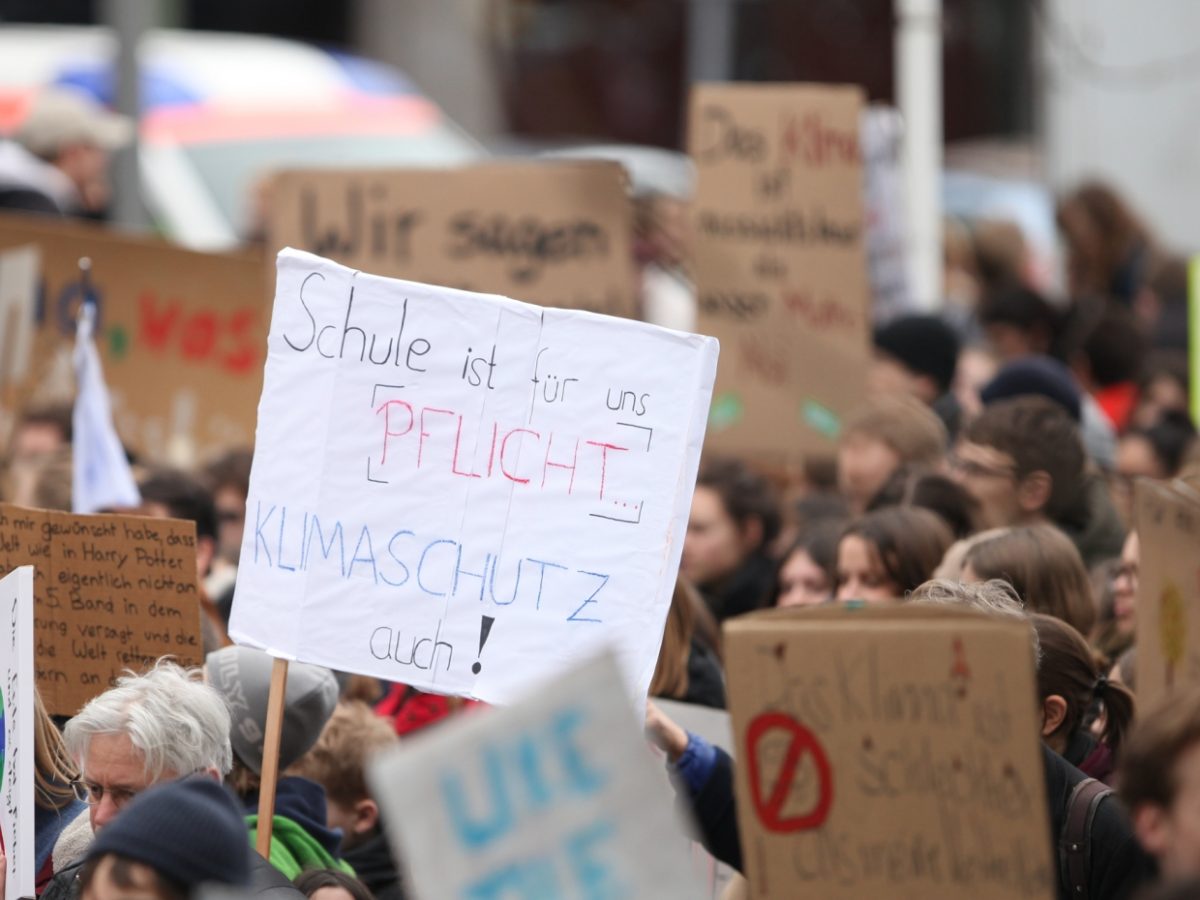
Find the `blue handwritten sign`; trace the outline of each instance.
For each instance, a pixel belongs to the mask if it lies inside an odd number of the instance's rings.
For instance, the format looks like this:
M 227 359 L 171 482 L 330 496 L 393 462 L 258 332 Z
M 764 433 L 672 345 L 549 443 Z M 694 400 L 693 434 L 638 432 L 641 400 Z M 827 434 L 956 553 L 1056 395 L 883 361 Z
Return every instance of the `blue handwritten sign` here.
M 664 852 L 672 835 L 683 834 L 673 815 L 671 794 L 662 783 L 625 695 L 617 686 L 620 676 L 611 656 L 601 656 L 510 707 L 466 716 L 409 742 L 373 764 L 369 777 L 397 850 L 409 867 L 419 897 L 491 900 L 502 898 L 691 898 L 698 896 L 684 854 Z

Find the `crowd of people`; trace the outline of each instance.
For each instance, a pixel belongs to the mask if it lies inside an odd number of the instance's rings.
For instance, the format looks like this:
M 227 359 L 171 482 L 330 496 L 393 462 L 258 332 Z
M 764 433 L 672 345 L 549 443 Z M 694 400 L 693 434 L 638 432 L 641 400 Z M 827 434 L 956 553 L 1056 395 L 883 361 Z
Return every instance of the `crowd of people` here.
M 1185 477 L 1200 461 L 1200 445 L 1190 412 L 1186 336 L 1186 263 L 1166 252 L 1112 189 L 1090 183 L 1062 198 L 1057 209 L 1068 275 L 1060 297 L 1041 290 L 1018 229 L 997 222 L 947 228 L 944 311 L 936 315 L 905 315 L 877 325 L 866 402 L 842 421 L 833 458 L 806 460 L 802 471 L 763 469 L 752 459 L 706 457 L 702 462 L 651 695 L 721 709 L 726 702 L 721 623 L 764 608 L 846 603 L 954 603 L 1029 622 L 1039 648 L 1037 669 L 1047 800 L 1060 897 L 1200 896 L 1200 689 L 1183 689 L 1162 709 L 1137 709 L 1134 658 L 1137 651 L 1139 543 L 1134 514 L 1134 482 Z M 193 472 L 137 464 L 143 514 L 195 521 L 206 663 L 192 672 L 167 660 L 124 678 L 62 723 L 37 709 L 37 863 L 39 896 L 47 898 L 184 897 L 202 881 L 244 886 L 263 897 L 396 898 L 406 895 L 403 872 L 387 839 L 386 820 L 363 775 L 371 756 L 469 709 L 472 703 L 296 663 L 290 669 L 272 836 L 266 858 L 254 853 L 270 666 L 267 655 L 231 645 L 226 632 L 242 540 L 252 451 L 242 447 Z M 742 867 L 731 757 L 673 722 L 650 702 L 646 723 L 709 850 L 736 870 Z M 70 509 L 70 405 L 49 403 L 24 409 L 4 458 L 0 499 L 39 508 Z M 23 152 L 62 175 L 74 170 L 61 145 L 42 150 L 28 137 Z M 687 274 L 684 254 L 652 260 Z M 1067 836 L 1087 849 L 1079 861 L 1062 847 Z M 30 200 L 12 178 L 12 205 Z

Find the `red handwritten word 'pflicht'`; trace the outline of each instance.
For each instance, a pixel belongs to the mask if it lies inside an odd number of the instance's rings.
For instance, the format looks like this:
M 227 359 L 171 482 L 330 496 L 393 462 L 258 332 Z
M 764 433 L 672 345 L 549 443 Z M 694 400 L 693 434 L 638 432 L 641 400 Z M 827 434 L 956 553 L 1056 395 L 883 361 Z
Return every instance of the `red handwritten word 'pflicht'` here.
M 815 735 L 794 719 L 783 713 L 776 712 L 761 714 L 751 721 L 746 736 L 747 754 L 753 803 L 759 819 L 765 828 L 775 833 L 786 833 L 818 828 L 824 823 L 831 809 L 834 791 L 832 770 L 825 752 Z M 805 754 L 811 755 L 816 770 L 818 783 L 818 798 L 811 810 L 799 815 L 783 816 L 783 808 L 793 785 L 798 767 Z M 776 732 L 782 732 L 790 737 L 790 742 L 774 786 L 764 800 L 760 776 L 759 743 Z

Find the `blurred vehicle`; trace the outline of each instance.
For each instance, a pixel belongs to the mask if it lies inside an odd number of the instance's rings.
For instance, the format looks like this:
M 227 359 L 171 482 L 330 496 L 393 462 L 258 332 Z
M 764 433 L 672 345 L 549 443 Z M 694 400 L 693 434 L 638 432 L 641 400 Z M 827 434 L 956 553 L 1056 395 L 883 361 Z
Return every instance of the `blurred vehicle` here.
M 255 234 L 259 226 L 262 180 L 279 168 L 452 165 L 483 157 L 486 153 L 395 67 L 283 39 L 246 35 L 159 30 L 148 32 L 139 50 L 141 103 L 141 174 L 144 199 L 160 231 L 192 249 L 226 249 Z M 1 26 L 0 35 L 0 135 L 14 131 L 32 94 L 44 85 L 74 86 L 110 106 L 114 99 L 116 40 L 111 32 L 99 27 Z

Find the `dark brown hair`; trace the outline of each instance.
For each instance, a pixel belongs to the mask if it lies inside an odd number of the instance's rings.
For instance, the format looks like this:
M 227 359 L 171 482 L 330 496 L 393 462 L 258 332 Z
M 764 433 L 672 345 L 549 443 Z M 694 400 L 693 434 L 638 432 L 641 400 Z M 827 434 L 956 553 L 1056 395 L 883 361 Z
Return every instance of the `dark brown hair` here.
M 841 540 L 849 536 L 858 536 L 874 549 L 888 577 L 897 584 L 902 594 L 906 594 L 930 579 L 953 540 L 948 526 L 936 515 L 926 509 L 893 507 L 869 513 L 852 522 L 842 533 Z
M 760 520 L 762 527 L 762 539 L 755 551 L 760 551 L 774 540 L 781 528 L 781 515 L 777 492 L 768 479 L 753 470 L 740 459 L 725 457 L 714 457 L 704 460 L 697 478 L 697 486 L 710 488 L 719 496 L 726 511 L 739 527 L 754 519 Z
M 902 468 L 893 474 L 867 505 L 867 512 L 894 506 L 923 508 L 935 513 L 950 527 L 955 539 L 965 538 L 977 530 L 977 502 L 961 485 L 942 474 L 918 469 Z
M 1078 631 L 1059 619 L 1045 614 L 1033 613 L 1029 618 L 1038 635 L 1041 657 L 1037 673 L 1038 696 L 1043 700 L 1054 695 L 1061 696 L 1066 703 L 1066 714 L 1058 729 L 1069 741 L 1081 727 L 1095 700 L 1101 702 L 1105 715 L 1101 738 L 1116 757 L 1130 729 L 1135 715 L 1135 698 L 1126 686 L 1109 680 L 1100 668 L 1087 643 Z
M 1067 412 L 1054 402 L 1041 396 L 1023 396 L 994 403 L 964 429 L 963 438 L 970 443 L 993 448 L 1012 457 L 1016 465 L 1016 477 L 1020 480 L 1035 472 L 1045 472 L 1052 478 L 1051 491 L 1045 509 L 1047 515 L 1053 519 L 1069 510 L 1077 500 L 1083 486 L 1086 456 L 1077 425 Z
M 330 869 L 309 869 L 296 876 L 293 882 L 294 886 L 306 897 L 310 897 L 318 890 L 328 887 L 345 889 L 355 900 L 375 900 L 374 896 L 368 888 L 358 879 L 339 871 Z
M 1065 621 L 1082 634 L 1090 634 L 1096 618 L 1096 608 L 1090 579 L 1079 552 L 1067 536 L 1053 525 L 1044 524 L 1009 528 L 995 536 L 977 542 L 967 551 L 964 561 L 980 580 L 1001 579 L 1012 585 L 1029 611 L 1048 614 Z
M 108 876 L 117 887 L 125 891 L 135 888 L 149 889 L 157 896 L 166 900 L 187 900 L 189 893 L 186 887 L 163 876 L 150 865 L 137 862 L 115 854 L 110 853 L 88 860 L 81 869 L 79 896 L 83 895 L 92 884 L 103 861 L 111 858 L 112 865 L 108 872 Z M 134 875 L 138 867 L 150 873 L 149 884 Z
M 1119 793 L 1127 808 L 1133 813 L 1146 804 L 1168 809 L 1172 806 L 1179 788 L 1177 764 L 1182 755 L 1200 743 L 1200 689 L 1194 687 L 1173 693 L 1161 705 L 1139 719 L 1137 728 L 1129 736 L 1119 764 Z

